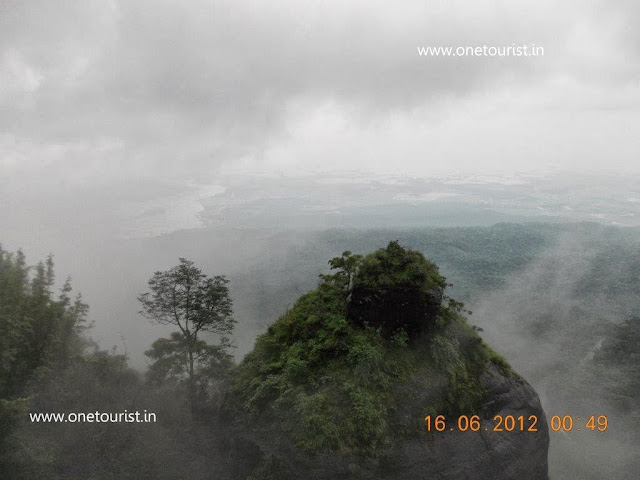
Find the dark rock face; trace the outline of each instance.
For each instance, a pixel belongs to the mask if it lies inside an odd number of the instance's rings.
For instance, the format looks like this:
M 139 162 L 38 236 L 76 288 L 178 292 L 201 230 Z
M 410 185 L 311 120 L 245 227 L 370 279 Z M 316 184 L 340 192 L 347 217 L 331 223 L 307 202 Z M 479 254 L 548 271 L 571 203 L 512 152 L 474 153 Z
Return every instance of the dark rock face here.
M 549 441 L 547 421 L 537 394 L 527 382 L 518 378 L 505 376 L 491 364 L 480 378 L 487 392 L 487 399 L 477 414 L 481 416 L 482 429 L 478 432 L 446 431 L 427 437 L 404 440 L 385 452 L 380 458 L 370 459 L 344 454 L 309 455 L 300 451 L 277 431 L 259 431 L 237 430 L 231 435 L 228 445 L 228 461 L 230 468 L 238 462 L 242 468 L 234 467 L 233 479 L 261 480 L 276 479 L 306 479 L 325 480 L 348 479 L 395 480 L 439 479 L 444 480 L 510 480 L 515 479 L 548 480 L 547 456 Z M 499 415 L 525 416 L 525 429 L 532 423 L 528 419 L 531 414 L 537 417 L 537 432 L 521 431 L 517 421 L 514 431 L 494 432 L 494 416 Z M 455 425 L 457 418 L 447 419 L 447 427 Z
M 347 317 L 354 325 L 369 326 L 380 329 L 384 337 L 388 338 L 401 330 L 407 334 L 410 341 L 414 341 L 435 324 L 442 300 L 443 292 L 446 285 L 445 279 L 439 274 L 437 266 L 429 261 L 420 252 L 404 248 L 396 241 L 391 241 L 386 248 L 378 250 L 363 258 L 354 276 L 347 307 Z
M 411 340 L 416 340 L 431 326 L 435 324 L 443 297 L 443 289 L 435 287 L 425 294 L 420 287 L 403 286 L 383 289 L 368 289 L 357 284 L 353 289 L 347 308 L 347 317 L 356 325 L 366 325 L 381 329 L 383 336 L 388 338 L 396 332 L 403 329 Z
M 478 432 L 448 432 L 437 436 L 425 445 L 414 442 L 406 442 L 396 447 L 394 456 L 396 468 L 387 475 L 378 478 L 401 479 L 420 479 L 435 478 L 444 480 L 463 479 L 487 479 L 504 480 L 513 479 L 548 480 L 547 458 L 549 439 L 546 417 L 541 407 L 538 396 L 529 384 L 519 379 L 505 377 L 494 367 L 489 367 L 482 377 L 482 382 L 487 390 L 489 399 L 478 413 L 481 417 L 482 429 Z M 511 415 L 515 417 L 522 415 L 525 419 L 525 428 L 532 424 L 528 420 L 530 415 L 536 415 L 538 432 L 520 431 L 518 424 L 513 431 L 493 432 L 494 416 L 498 414 L 502 416 Z

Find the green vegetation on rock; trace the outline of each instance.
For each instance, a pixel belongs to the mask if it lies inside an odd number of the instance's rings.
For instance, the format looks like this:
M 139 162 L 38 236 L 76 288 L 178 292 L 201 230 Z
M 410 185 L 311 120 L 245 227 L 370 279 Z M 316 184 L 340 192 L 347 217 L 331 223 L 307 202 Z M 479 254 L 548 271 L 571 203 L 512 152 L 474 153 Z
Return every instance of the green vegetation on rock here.
M 374 457 L 395 439 L 424 434 L 423 419 L 426 414 L 477 413 L 485 394 L 479 378 L 490 361 L 507 374 L 511 370 L 504 360 L 488 348 L 462 315 L 464 305 L 443 295 L 446 284 L 437 267 L 418 252 L 391 242 L 388 246 L 362 258 L 348 252 L 328 262 L 336 274 L 322 276 L 318 288 L 305 294 L 257 340 L 254 349 L 236 369 L 229 405 L 241 410 L 241 417 L 257 426 L 275 425 L 290 435 L 299 448 L 313 452 L 329 451 L 352 452 Z

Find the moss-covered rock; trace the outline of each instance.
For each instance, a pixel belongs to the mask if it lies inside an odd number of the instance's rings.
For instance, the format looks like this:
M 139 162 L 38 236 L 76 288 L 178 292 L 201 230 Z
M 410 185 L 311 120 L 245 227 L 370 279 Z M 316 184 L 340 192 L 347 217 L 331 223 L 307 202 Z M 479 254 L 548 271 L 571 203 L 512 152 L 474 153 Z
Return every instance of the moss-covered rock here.
M 347 305 L 347 315 L 351 322 L 357 325 L 379 328 L 382 335 L 387 338 L 399 331 L 406 333 L 411 341 L 419 339 L 422 334 L 434 327 L 442 300 L 442 293 L 446 285 L 445 279 L 439 274 L 437 266 L 426 259 L 420 252 L 404 248 L 397 242 L 390 242 L 387 248 L 380 249 L 367 256 L 359 263 L 357 271 L 353 278 L 349 301 Z
M 435 266 L 421 254 L 391 242 L 388 246 L 363 258 L 351 256 L 349 252 L 329 263 L 339 271 L 333 275 L 324 275 L 318 288 L 304 295 L 257 339 L 255 347 L 237 368 L 227 405 L 237 420 L 237 432 L 251 432 L 252 441 L 264 446 L 264 440 L 278 438 L 280 447 L 269 453 L 282 460 L 298 458 L 298 463 L 314 464 L 314 458 L 332 453 L 337 472 L 342 467 L 354 479 L 353 471 L 382 472 L 386 459 L 394 458 L 400 445 L 433 441 L 435 433 L 426 431 L 424 416 L 441 414 L 449 416 L 487 414 L 492 401 L 487 372 L 530 389 L 526 382 L 512 372 L 508 364 L 485 344 L 463 316 L 463 305 L 442 295 L 447 284 Z M 291 471 L 299 471 L 300 465 L 287 465 Z M 372 463 L 362 464 L 365 458 L 369 458 Z

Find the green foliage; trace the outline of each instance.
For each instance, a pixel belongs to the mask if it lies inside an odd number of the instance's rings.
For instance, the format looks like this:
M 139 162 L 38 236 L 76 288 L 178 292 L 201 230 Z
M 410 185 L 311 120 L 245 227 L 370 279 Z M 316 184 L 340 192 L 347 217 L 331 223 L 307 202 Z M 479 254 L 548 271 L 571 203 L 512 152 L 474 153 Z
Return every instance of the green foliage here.
M 435 288 L 441 291 L 446 285 L 435 266 L 418 253 L 391 242 L 388 247 L 362 258 L 347 252 L 331 261 L 330 266 L 340 269 L 335 275 L 324 275 L 318 288 L 304 295 L 262 335 L 258 337 L 254 348 L 235 370 L 228 405 L 253 425 L 277 425 L 290 435 L 299 447 L 314 452 L 340 451 L 375 456 L 398 436 L 425 432 L 416 428 L 427 412 L 436 409 L 442 413 L 471 412 L 478 408 L 484 394 L 479 377 L 493 354 L 460 314 L 463 305 L 452 300 L 443 305 L 436 303 L 428 335 L 412 341 L 407 329 L 428 319 L 424 312 Z M 351 316 L 350 310 L 357 288 L 368 308 L 387 313 L 378 323 Z M 401 322 L 389 312 L 394 308 L 401 310 L 409 305 Z M 409 389 L 419 395 L 405 395 Z M 417 398 L 428 399 L 423 404 Z
M 348 296 L 351 292 L 355 275 L 362 260 L 362 256 L 353 254 L 349 251 L 344 251 L 340 257 L 335 257 L 328 262 L 332 270 L 338 270 L 334 275 L 320 275 L 324 282 L 332 285 L 339 290 L 343 292 L 345 296 Z
M 254 350 L 247 356 L 235 375 L 234 392 L 247 412 L 253 413 L 253 419 L 278 418 L 300 446 L 313 451 L 332 450 L 350 450 L 373 451 L 383 440 L 386 423 L 386 401 L 395 365 L 393 359 L 386 353 L 389 347 L 376 330 L 370 329 L 359 329 L 350 324 L 345 317 L 345 296 L 330 281 L 324 283 L 316 290 L 302 296 L 292 308 L 258 338 Z
M 54 371 L 39 382 L 27 410 L 31 412 L 116 412 L 146 410 L 156 413 L 162 424 L 108 423 L 30 423 L 26 414 L 22 416 L 18 429 L 12 437 L 12 445 L 6 459 L 7 467 L 3 471 L 10 479 L 52 479 L 61 478 L 72 480 L 91 478 L 130 478 L 177 478 L 175 470 L 169 477 L 158 463 L 157 458 L 172 459 L 165 469 L 178 464 L 178 458 L 173 459 L 176 443 L 168 437 L 164 425 L 170 424 L 164 410 L 158 407 L 153 398 L 157 395 L 151 388 L 144 389 L 141 375 L 128 367 L 125 355 L 94 348 L 69 362 L 65 368 Z M 181 413 L 180 408 L 184 401 L 174 401 L 163 391 L 164 408 L 171 411 L 174 417 L 179 416 L 182 424 L 189 418 L 188 411 Z
M 437 333 L 431 342 L 429 351 L 431 358 L 439 371 L 446 374 L 447 382 L 444 392 L 444 400 L 439 407 L 441 412 L 451 415 L 474 414 L 478 412 L 484 397 L 485 393 L 480 381 L 480 376 L 489 363 L 493 365 L 504 375 L 511 377 L 519 378 L 511 369 L 508 363 L 481 340 L 474 328 L 468 324 L 466 320 L 454 310 L 448 309 L 445 313 L 451 317 L 443 331 Z
M 143 294 L 138 297 L 142 307 L 141 314 L 152 321 L 161 324 L 177 326 L 183 334 L 187 337 L 200 331 L 206 331 L 223 335 L 227 335 L 232 332 L 235 321 L 232 317 L 232 302 L 227 288 L 228 280 L 223 276 L 216 276 L 209 278 L 189 260 L 180 257 L 178 265 L 165 272 L 155 272 L 148 284 L 151 291 Z
M 69 295 L 71 291 L 70 280 L 66 281 L 58 298 L 54 298 L 52 290 L 55 281 L 52 256 L 32 268 L 27 266 L 25 258 L 20 250 L 15 255 L 0 249 L 0 457 L 4 445 L 19 418 L 24 414 L 24 409 L 32 395 L 36 384 L 49 376 L 54 369 L 64 367 L 71 359 L 80 355 L 85 344 L 78 334 L 85 328 L 87 308 L 79 295 L 72 301 Z
M 511 367 L 505 358 L 496 352 L 492 349 L 490 347 L 486 346 L 489 361 L 498 368 L 498 369 L 503 375 L 512 377 L 521 378 Z
M 402 247 L 398 242 L 394 241 L 389 243 L 385 249 L 380 249 L 367 256 L 359 263 L 358 270 L 353 279 L 353 286 L 347 312 L 349 318 L 357 324 L 381 328 L 383 335 L 390 337 L 397 331 L 404 330 L 412 341 L 432 327 L 438 313 L 443 291 L 446 285 L 445 280 L 438 272 L 437 266 L 427 260 L 420 252 Z
M 79 296 L 72 300 L 70 282 L 66 280 L 58 297 L 53 294 L 54 277 L 52 257 L 34 267 L 27 267 L 23 253 L 11 254 L 0 249 L 0 477 L 12 480 L 157 479 L 220 477 L 209 430 L 201 434 L 192 429 L 185 395 L 164 384 L 144 383 L 141 375 L 128 367 L 126 354 L 101 350 L 85 337 L 87 307 Z M 29 413 L 120 412 L 155 412 L 159 423 L 38 423 L 29 421 Z M 208 379 L 220 378 L 218 369 L 228 370 L 230 356 L 218 348 L 199 341 L 193 345 L 198 359 L 196 374 L 197 385 L 206 391 L 209 402 L 212 386 Z M 169 365 L 164 372 L 160 361 L 155 373 L 180 376 L 179 370 L 173 367 L 171 353 L 184 343 L 173 337 L 155 343 L 151 350 L 159 360 L 166 360 Z M 196 394 L 205 399 L 199 389 Z
M 216 380 L 212 375 L 226 371 L 231 362 L 226 350 L 231 347 L 228 336 L 232 333 L 235 321 L 232 317 L 232 303 L 227 285 L 229 281 L 223 276 L 208 277 L 189 260 L 180 257 L 178 265 L 165 272 L 156 272 L 148 283 L 150 291 L 139 296 L 138 299 L 142 305 L 141 314 L 150 320 L 159 324 L 176 326 L 180 331 L 172 334 L 169 339 L 163 338 L 156 340 L 149 351 L 144 353 L 155 361 L 150 370 L 150 378 L 156 382 L 171 378 L 187 385 L 193 416 L 203 408 L 203 403 L 213 388 Z M 202 331 L 217 334 L 220 338 L 218 345 L 211 346 L 197 337 Z
M 211 345 L 204 341 L 198 340 L 191 346 L 194 362 L 193 378 L 196 386 L 197 402 L 199 406 L 210 405 L 219 400 L 223 383 L 226 379 L 233 364 L 232 356 L 227 352 L 225 345 Z M 161 338 L 154 341 L 150 349 L 144 354 L 153 360 L 147 374 L 148 380 L 157 386 L 168 384 L 173 384 L 179 387 L 188 386 L 190 369 L 189 356 L 189 343 L 181 333 L 175 332 L 168 338 Z

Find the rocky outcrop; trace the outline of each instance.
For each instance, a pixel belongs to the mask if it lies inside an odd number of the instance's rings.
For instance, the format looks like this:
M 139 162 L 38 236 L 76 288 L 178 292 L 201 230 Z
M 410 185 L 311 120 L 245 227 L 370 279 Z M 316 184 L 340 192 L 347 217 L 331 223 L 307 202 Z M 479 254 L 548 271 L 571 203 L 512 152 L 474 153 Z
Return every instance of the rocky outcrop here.
M 364 458 L 346 454 L 330 454 L 312 455 L 299 450 L 277 430 L 238 428 L 230 432 L 224 447 L 232 479 L 252 480 L 287 479 L 331 480 L 340 479 L 401 480 L 435 479 L 448 480 L 510 480 L 515 479 L 548 480 L 547 455 L 549 440 L 547 421 L 537 394 L 528 383 L 516 375 L 505 375 L 490 363 L 480 379 L 486 391 L 486 399 L 478 412 L 483 426 L 479 432 L 447 430 L 441 433 L 399 441 L 376 458 Z M 525 417 L 525 431 L 521 431 L 518 423 L 513 431 L 493 432 L 494 415 Z M 527 432 L 530 414 L 537 417 L 537 432 Z M 455 426 L 455 419 L 448 419 L 448 425 Z
M 393 243 L 360 259 L 347 252 L 329 262 L 334 268 L 344 268 L 334 275 L 325 275 L 317 289 L 304 295 L 256 341 L 256 345 L 237 368 L 225 408 L 234 423 L 223 447 L 232 480 L 304 479 L 327 480 L 342 479 L 401 480 L 426 479 L 459 480 L 547 480 L 547 454 L 549 441 L 547 422 L 538 397 L 530 385 L 511 370 L 506 361 L 485 344 L 463 316 L 462 304 L 448 297 L 445 303 L 442 294 L 447 284 L 436 267 L 420 253 Z M 447 417 L 447 428 L 436 431 L 435 418 L 439 413 L 463 411 L 481 418 L 481 428 L 458 428 L 458 416 Z M 501 431 L 494 430 L 496 414 L 509 419 Z M 432 412 L 432 431 L 426 431 L 425 412 Z M 532 417 L 537 419 L 537 431 L 529 431 Z M 353 274 L 351 290 L 347 280 Z

